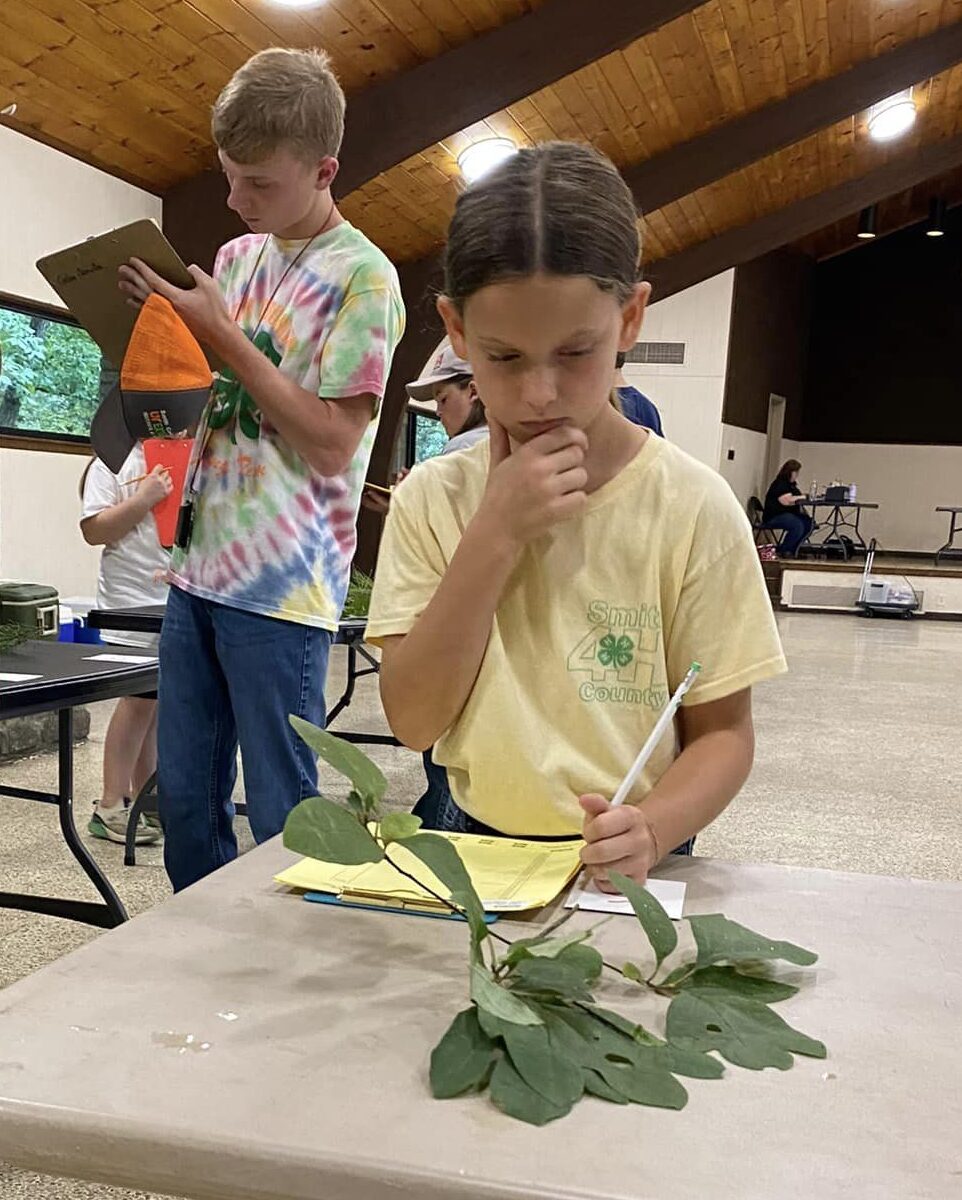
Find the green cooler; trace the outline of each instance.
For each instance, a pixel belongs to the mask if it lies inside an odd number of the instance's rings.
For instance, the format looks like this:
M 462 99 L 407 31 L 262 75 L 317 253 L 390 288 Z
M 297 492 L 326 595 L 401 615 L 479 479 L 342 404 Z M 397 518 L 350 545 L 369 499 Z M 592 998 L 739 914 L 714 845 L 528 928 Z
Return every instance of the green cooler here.
M 57 640 L 59 633 L 59 595 L 57 589 L 44 585 L 20 582 L 0 581 L 0 624 L 6 625 L 10 624 L 23 626 L 27 637 Z

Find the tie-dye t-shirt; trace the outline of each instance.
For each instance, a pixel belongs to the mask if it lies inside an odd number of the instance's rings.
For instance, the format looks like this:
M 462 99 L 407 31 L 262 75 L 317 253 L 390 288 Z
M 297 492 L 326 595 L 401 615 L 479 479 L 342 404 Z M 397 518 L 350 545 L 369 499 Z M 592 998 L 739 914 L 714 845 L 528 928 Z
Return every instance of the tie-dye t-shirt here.
M 173 551 L 171 583 L 195 595 L 233 607 L 334 631 L 344 602 L 356 543 L 356 518 L 378 422 L 379 404 L 346 473 L 335 477 L 323 477 L 288 446 L 228 369 L 217 378 L 198 443 L 206 445 L 195 478 L 194 522 L 188 551 Z M 213 270 L 230 312 L 263 354 L 284 374 L 305 389 L 329 400 L 366 394 L 383 397 L 393 352 L 404 328 L 404 311 L 396 272 L 389 260 L 359 231 L 346 221 L 312 242 L 281 283 L 285 271 L 306 244 L 257 235 L 243 236 L 222 247 Z

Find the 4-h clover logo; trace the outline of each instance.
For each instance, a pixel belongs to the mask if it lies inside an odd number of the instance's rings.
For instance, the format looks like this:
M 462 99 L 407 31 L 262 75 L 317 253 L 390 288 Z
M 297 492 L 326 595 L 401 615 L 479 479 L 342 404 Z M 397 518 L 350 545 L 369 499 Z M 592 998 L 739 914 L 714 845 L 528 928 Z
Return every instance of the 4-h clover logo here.
M 631 664 L 634 654 L 634 644 L 628 636 L 622 635 L 617 637 L 610 633 L 602 637 L 598 643 L 597 657 L 601 664 L 608 668 L 623 669 Z

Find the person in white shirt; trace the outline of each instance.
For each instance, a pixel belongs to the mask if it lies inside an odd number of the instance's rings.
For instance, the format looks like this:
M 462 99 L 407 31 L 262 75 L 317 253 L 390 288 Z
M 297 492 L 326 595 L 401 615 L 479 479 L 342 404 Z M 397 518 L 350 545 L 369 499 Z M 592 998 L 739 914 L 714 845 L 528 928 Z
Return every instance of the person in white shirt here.
M 97 458 L 87 466 L 81 481 L 82 507 L 80 529 L 87 544 L 103 546 L 97 589 L 97 606 L 105 609 L 162 604 L 166 602 L 168 554 L 160 543 L 152 509 L 169 495 L 173 487 L 169 473 L 159 465 L 147 474 L 143 445 L 138 441 L 116 476 Z M 129 804 L 156 770 L 156 697 L 127 696 L 118 701 L 105 736 L 102 795 L 87 826 L 91 835 L 122 844 L 126 839 Z M 111 631 L 103 640 L 122 645 L 145 647 L 156 653 L 157 639 L 154 635 Z M 162 835 L 158 824 L 142 818 L 135 837 L 138 844 L 155 843 Z

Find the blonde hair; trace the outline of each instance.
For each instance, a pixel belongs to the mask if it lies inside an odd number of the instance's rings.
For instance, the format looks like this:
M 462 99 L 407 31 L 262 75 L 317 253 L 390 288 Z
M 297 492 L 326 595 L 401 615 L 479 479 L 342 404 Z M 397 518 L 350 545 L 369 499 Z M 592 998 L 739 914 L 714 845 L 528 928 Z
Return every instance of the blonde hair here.
M 318 50 L 271 48 L 257 53 L 238 69 L 220 94 L 213 107 L 211 128 L 215 144 L 237 163 L 258 163 L 283 145 L 288 146 L 296 156 L 310 162 L 339 153 L 344 130 L 345 98 L 326 54 Z

